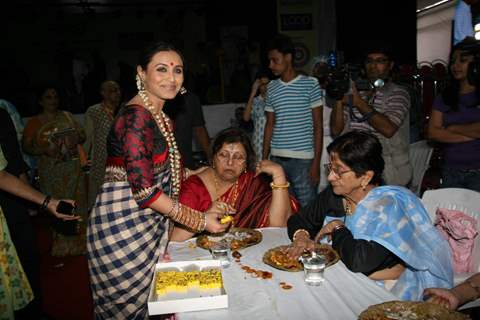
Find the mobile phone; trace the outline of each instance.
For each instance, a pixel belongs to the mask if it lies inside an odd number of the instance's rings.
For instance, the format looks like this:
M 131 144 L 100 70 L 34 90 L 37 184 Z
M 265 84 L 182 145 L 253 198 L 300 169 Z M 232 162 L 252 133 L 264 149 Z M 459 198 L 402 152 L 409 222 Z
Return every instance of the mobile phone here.
M 58 213 L 66 214 L 69 215 L 73 215 L 75 212 L 76 207 L 73 205 L 65 201 L 60 200 L 58 204 L 56 209 Z

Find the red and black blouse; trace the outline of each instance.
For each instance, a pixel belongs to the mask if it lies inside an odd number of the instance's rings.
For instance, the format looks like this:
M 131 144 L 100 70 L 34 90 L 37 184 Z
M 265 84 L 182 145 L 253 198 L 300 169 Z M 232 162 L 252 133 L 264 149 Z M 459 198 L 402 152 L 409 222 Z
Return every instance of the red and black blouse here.
M 107 138 L 107 170 L 125 170 L 126 178 L 130 185 L 135 199 L 140 207 L 148 207 L 154 200 L 158 198 L 163 191 L 158 176 L 159 171 L 166 170 L 170 167 L 165 166 L 168 157 L 167 152 L 167 143 L 160 131 L 155 120 L 150 112 L 142 106 L 138 105 L 127 105 L 121 109 L 115 120 Z

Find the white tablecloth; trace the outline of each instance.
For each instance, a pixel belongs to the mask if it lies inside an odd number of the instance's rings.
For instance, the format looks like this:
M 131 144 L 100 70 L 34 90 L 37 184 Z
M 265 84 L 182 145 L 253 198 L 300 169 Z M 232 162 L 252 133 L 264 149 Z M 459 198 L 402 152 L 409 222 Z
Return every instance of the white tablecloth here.
M 379 286 L 362 274 L 350 272 L 341 261 L 325 270 L 325 282 L 320 286 L 307 286 L 303 280 L 303 272 L 292 273 L 275 269 L 263 263 L 262 259 L 264 252 L 273 247 L 290 243 L 285 228 L 265 228 L 260 230 L 263 235 L 262 243 L 241 250 L 241 263 L 253 268 L 273 272 L 273 278 L 268 280 L 253 278 L 248 274 L 234 261 L 229 268 L 223 270 L 224 283 L 229 299 L 229 308 L 214 310 L 182 313 L 178 314 L 179 319 L 248 319 L 252 320 L 267 319 L 357 319 L 358 315 L 370 305 L 392 300 L 398 300 L 394 295 Z M 188 242 L 182 243 L 171 242 L 168 249 L 173 261 L 204 259 L 211 259 L 209 252 L 200 248 L 191 248 L 193 239 Z M 280 282 L 286 282 L 294 287 L 289 290 L 281 289 Z

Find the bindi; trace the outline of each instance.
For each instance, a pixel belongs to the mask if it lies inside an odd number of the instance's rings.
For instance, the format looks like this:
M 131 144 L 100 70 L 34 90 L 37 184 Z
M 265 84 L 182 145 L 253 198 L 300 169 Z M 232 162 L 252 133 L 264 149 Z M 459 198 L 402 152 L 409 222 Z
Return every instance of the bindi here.
M 172 62 L 170 62 L 170 65 L 173 66 L 175 64 Z

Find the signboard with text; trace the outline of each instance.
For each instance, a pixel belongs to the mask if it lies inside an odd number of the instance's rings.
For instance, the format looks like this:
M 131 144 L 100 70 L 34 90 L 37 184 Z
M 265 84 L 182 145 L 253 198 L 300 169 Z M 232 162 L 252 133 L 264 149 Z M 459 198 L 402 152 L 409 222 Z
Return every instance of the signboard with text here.
M 280 14 L 280 27 L 282 31 L 293 31 L 308 30 L 312 30 L 312 14 Z

